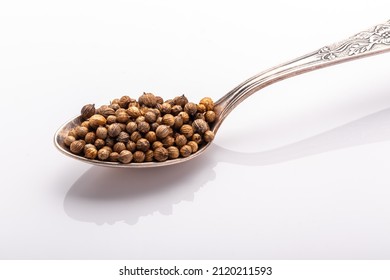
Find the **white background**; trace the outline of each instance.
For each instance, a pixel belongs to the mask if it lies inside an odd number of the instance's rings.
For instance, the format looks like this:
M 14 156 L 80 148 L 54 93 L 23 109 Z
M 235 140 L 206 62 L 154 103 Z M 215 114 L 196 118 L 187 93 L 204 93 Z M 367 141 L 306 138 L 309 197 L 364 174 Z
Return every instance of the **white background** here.
M 242 81 L 263 70 L 348 37 L 371 26 L 390 19 L 389 1 L 173 1 L 4 1 L 0 2 L 0 81 L 2 127 L 0 141 L 1 155 L 0 214 L 0 259 L 390 259 L 390 181 L 388 169 L 390 162 L 390 53 L 313 72 L 275 84 L 250 97 L 233 111 L 222 125 L 212 147 L 203 155 L 183 165 L 143 170 L 121 170 L 93 167 L 66 157 L 54 148 L 53 136 L 58 127 L 78 113 L 85 103 L 107 104 L 109 100 L 125 94 L 135 97 L 146 91 L 168 98 L 184 93 L 193 102 L 207 95 L 216 100 Z

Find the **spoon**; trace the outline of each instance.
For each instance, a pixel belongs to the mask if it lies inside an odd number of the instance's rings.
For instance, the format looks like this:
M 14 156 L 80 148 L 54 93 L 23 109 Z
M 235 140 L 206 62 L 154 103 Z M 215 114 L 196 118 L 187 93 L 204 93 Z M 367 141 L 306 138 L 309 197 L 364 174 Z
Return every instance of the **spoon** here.
M 229 113 L 239 104 L 248 97 L 259 90 L 278 81 L 304 73 L 329 66 L 390 51 L 390 20 L 382 24 L 379 24 L 365 31 L 359 33 L 343 41 L 329 45 L 296 59 L 272 68 L 260 73 L 245 81 L 229 92 L 217 101 L 214 106 L 217 117 L 215 122 L 211 125 L 210 129 L 216 134 L 220 126 Z M 116 162 L 111 162 L 95 160 L 91 160 L 78 155 L 72 154 L 65 146 L 63 141 L 70 129 L 82 123 L 80 115 L 61 126 L 55 134 L 54 141 L 57 148 L 66 155 L 90 164 L 109 167 L 130 168 L 158 167 L 181 163 L 190 160 L 203 153 L 210 146 L 210 142 L 188 157 L 169 160 L 162 162 L 149 162 L 124 164 Z

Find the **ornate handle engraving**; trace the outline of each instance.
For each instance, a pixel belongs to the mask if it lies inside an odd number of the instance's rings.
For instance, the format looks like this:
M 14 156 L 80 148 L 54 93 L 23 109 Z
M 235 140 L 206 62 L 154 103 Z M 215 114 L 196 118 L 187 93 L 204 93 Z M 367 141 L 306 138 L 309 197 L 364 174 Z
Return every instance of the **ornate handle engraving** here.
M 369 51 L 377 46 L 382 45 L 390 45 L 390 20 L 385 23 L 378 25 L 369 30 L 361 32 L 352 37 L 347 40 L 340 43 L 324 47 L 319 50 L 318 53 L 322 60 L 332 60 L 339 57 L 347 56 L 351 56 Z

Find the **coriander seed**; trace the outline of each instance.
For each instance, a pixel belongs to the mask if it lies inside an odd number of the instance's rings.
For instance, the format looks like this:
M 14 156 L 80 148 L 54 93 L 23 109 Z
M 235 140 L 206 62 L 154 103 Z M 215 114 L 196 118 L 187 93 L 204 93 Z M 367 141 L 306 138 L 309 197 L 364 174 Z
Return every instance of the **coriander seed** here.
M 89 159 L 95 159 L 97 156 L 98 152 L 95 146 L 93 145 L 89 146 L 84 150 L 84 156 Z
M 126 109 L 131 101 L 131 98 L 129 96 L 125 95 L 126 96 L 123 96 L 119 99 L 118 104 L 121 108 L 125 108 Z
M 175 141 L 176 146 L 181 147 L 185 145 L 187 143 L 187 139 L 184 135 L 180 134 L 176 136 Z
M 104 147 L 105 145 L 105 141 L 103 139 L 99 139 L 99 138 L 95 140 L 94 144 L 95 146 L 98 150 Z
M 134 151 L 133 158 L 133 162 L 140 163 L 144 162 L 145 158 L 145 153 L 141 151 L 136 151 L 135 153 Z
M 145 135 L 145 139 L 146 139 L 150 142 L 148 143 L 152 143 L 156 141 L 157 139 L 156 133 L 154 131 L 150 131 L 146 133 Z
M 99 114 L 95 114 L 89 118 L 89 123 L 91 127 L 95 129 L 100 126 L 104 126 L 106 123 L 106 118 L 103 116 Z
M 135 121 L 139 126 L 139 123 L 144 122 L 145 122 L 145 117 L 141 115 L 142 116 L 137 117 Z
M 120 108 L 119 104 L 115 103 L 112 103 L 108 106 L 111 108 L 115 111 L 119 109 Z
M 136 143 L 132 141 L 128 141 L 126 144 L 126 149 L 132 152 L 135 152 L 136 148 Z
M 64 140 L 64 144 L 69 147 L 72 143 L 72 142 L 76 141 L 75 137 L 70 135 L 69 135 L 65 137 Z
M 145 134 L 150 130 L 150 126 L 148 122 L 144 121 L 142 121 L 138 123 L 138 131 L 141 133 Z
M 83 121 L 80 125 L 80 126 L 85 127 L 88 129 L 89 127 L 89 121 Z
M 119 154 L 116 152 L 111 152 L 109 156 L 109 161 L 113 162 L 117 162 L 119 158 Z
M 203 137 L 206 143 L 207 142 L 211 142 L 214 138 L 215 137 L 214 132 L 213 132 L 210 130 L 209 130 L 205 132 L 203 136 Z
M 145 93 L 139 97 L 138 101 L 140 105 L 144 105 L 148 107 L 155 107 L 157 103 L 157 100 L 154 94 L 150 93 Z
M 120 133 L 122 130 L 119 124 L 118 123 L 114 123 L 109 125 L 107 131 L 108 129 L 108 135 L 113 138 L 117 137 Z
M 103 127 L 98 127 L 96 130 L 96 137 L 100 139 L 104 139 L 102 140 L 106 139 L 106 138 L 108 134 L 107 128 Z
M 169 127 L 165 125 L 162 125 L 158 126 L 156 130 L 156 134 L 157 138 L 162 139 L 168 136 L 170 132 Z
M 85 136 L 84 140 L 85 140 L 86 143 L 91 144 L 95 142 L 96 138 L 96 136 L 94 132 L 88 132 Z
M 171 109 L 171 114 L 175 116 L 179 114 L 179 113 L 183 111 L 182 106 L 178 105 L 174 105 Z
M 113 151 L 119 153 L 124 150 L 126 150 L 126 145 L 122 142 L 118 142 L 116 143 L 115 143 L 113 147 Z
M 116 114 L 116 121 L 122 123 L 127 123 L 127 122 L 129 119 L 130 118 L 127 112 L 119 112 L 117 113 Z
M 151 111 L 147 111 L 144 115 L 145 119 L 146 122 L 150 124 L 156 121 L 157 117 L 158 116 L 154 113 L 156 112 Z
M 206 111 L 206 106 L 203 104 L 197 104 L 197 111 L 200 113 L 205 113 Z
M 126 127 L 126 131 L 130 134 L 131 134 L 135 131 L 137 130 L 137 124 L 134 122 L 131 122 L 127 123 Z
M 88 105 L 84 105 L 81 110 L 81 115 L 82 119 L 86 120 L 87 119 L 91 117 L 91 116 L 95 114 L 95 105 L 93 104 L 86 104 Z
M 202 136 L 200 134 L 196 133 L 192 136 L 191 140 L 192 138 L 192 142 L 193 141 L 199 145 L 202 141 Z
M 83 140 L 75 140 L 77 141 L 73 141 L 70 145 L 70 151 L 75 154 L 80 154 L 83 150 L 85 146 L 85 141 Z
M 182 125 L 184 124 L 183 119 L 180 115 L 178 115 L 174 117 L 174 122 L 173 127 L 175 130 L 179 130 Z
M 77 126 L 76 129 L 76 133 L 78 138 L 84 138 L 85 136 L 88 132 L 88 128 L 81 126 Z
M 185 145 L 180 148 L 180 153 L 182 157 L 187 157 L 191 155 L 192 151 L 192 150 L 191 146 L 187 145 Z
M 115 115 L 115 110 L 112 108 L 106 105 L 101 106 L 98 110 L 98 113 L 102 115 L 106 118 L 111 115 Z
M 214 104 L 213 100 L 209 97 L 205 97 L 201 99 L 199 103 L 200 104 L 204 105 L 206 108 L 206 110 L 213 110 L 214 108 Z
M 162 124 L 172 127 L 174 125 L 175 119 L 173 115 L 171 114 L 165 114 L 162 118 Z
M 195 103 L 189 102 L 187 103 L 186 103 L 184 107 L 184 111 L 190 115 L 190 116 L 194 116 L 197 112 L 197 107 Z
M 187 102 L 188 104 L 188 99 L 186 98 L 184 94 L 183 95 L 175 97 L 173 100 L 173 103 L 174 101 L 175 105 L 180 105 L 178 106 L 184 107 Z
M 168 158 L 168 151 L 167 149 L 163 147 L 160 147 L 154 150 L 154 157 L 157 161 L 162 162 L 167 160 Z
M 133 154 L 129 151 L 127 150 L 123 150 L 119 153 L 118 160 L 119 161 L 122 163 L 126 164 L 131 162 L 133 158 Z
M 181 112 L 177 115 L 179 116 L 183 119 L 183 123 L 188 123 L 190 119 L 190 117 L 188 113 L 186 112 Z
M 203 113 L 196 113 L 195 118 L 196 119 L 200 119 L 205 120 L 205 117 Z
M 115 115 L 111 115 L 107 117 L 107 124 L 112 124 L 117 122 L 117 117 Z
M 68 132 L 68 136 L 72 136 L 76 138 L 76 141 L 78 137 L 76 131 L 76 130 L 77 129 L 73 128 Z
M 188 124 L 184 124 L 180 129 L 181 134 L 182 134 L 187 138 L 191 138 L 194 133 L 193 127 L 192 126 Z
M 145 152 L 149 149 L 150 145 L 149 141 L 147 139 L 143 138 L 140 139 L 136 142 L 136 146 L 137 150 Z
M 99 148 L 98 153 L 97 155 L 99 160 L 103 160 L 104 161 L 108 159 L 110 155 L 110 151 L 106 149 L 102 148 L 104 149 L 100 149 Z
M 175 159 L 179 157 L 180 155 L 179 149 L 178 148 L 174 146 L 171 146 L 167 148 L 168 152 L 168 155 L 169 159 Z
M 160 141 L 156 141 L 152 143 L 152 149 L 155 150 L 160 147 L 163 147 L 163 143 Z
M 130 117 L 134 119 L 135 119 L 140 116 L 141 116 L 141 112 L 138 107 L 132 106 L 128 108 L 127 112 Z
M 191 148 L 193 154 L 194 153 L 198 151 L 198 144 L 194 141 L 188 141 L 187 146 L 188 144 Z
M 205 118 L 206 122 L 211 123 L 213 123 L 216 119 L 216 115 L 214 111 L 207 111 L 204 116 L 205 116 Z
M 136 131 L 132 133 L 130 137 L 130 140 L 134 142 L 136 142 L 143 137 L 142 136 L 140 133 L 140 132 Z
M 195 130 L 193 131 L 202 135 L 203 134 L 208 130 L 210 129 L 209 126 L 205 120 L 201 119 L 195 119 L 192 124 L 192 128 Z
M 163 147 L 167 148 L 168 147 L 174 145 L 175 141 L 175 140 L 172 136 L 168 135 L 168 136 L 161 140 L 161 141 L 163 145 Z
M 160 111 L 165 114 L 169 114 L 171 112 L 171 108 L 172 108 L 171 104 L 170 104 L 166 102 L 164 102 L 161 106 L 161 107 Z
M 106 146 L 113 147 L 115 143 L 115 140 L 113 138 L 109 137 L 108 136 L 105 140 Z
M 154 154 L 153 150 L 149 150 L 145 152 L 145 157 L 144 161 L 146 162 L 150 162 L 154 160 L 153 159 Z
M 129 141 L 130 137 L 130 136 L 127 132 L 121 131 L 116 139 L 119 142 L 127 143 Z

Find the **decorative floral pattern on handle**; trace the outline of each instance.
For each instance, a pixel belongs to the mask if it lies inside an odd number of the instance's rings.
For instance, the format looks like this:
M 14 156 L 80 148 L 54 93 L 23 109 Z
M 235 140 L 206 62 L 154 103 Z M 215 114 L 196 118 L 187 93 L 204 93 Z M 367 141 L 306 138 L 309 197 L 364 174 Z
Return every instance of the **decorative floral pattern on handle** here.
M 390 45 L 390 20 L 385 23 L 376 26 L 370 30 L 361 32 L 352 37 L 346 41 L 344 41 L 341 43 L 321 48 L 318 53 L 322 60 L 332 60 L 339 57 L 347 56 L 351 56 L 369 51 L 376 45 Z

